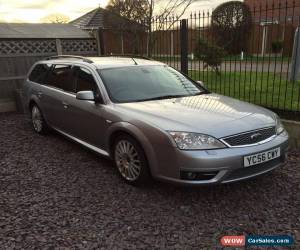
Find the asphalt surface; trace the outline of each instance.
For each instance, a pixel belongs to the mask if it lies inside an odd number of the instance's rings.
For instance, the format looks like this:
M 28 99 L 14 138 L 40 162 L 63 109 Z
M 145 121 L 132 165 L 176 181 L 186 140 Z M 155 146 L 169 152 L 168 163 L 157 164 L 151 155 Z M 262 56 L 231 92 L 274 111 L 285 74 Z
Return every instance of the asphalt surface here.
M 110 162 L 55 133 L 45 136 L 36 135 L 22 114 L 0 114 L 0 249 L 216 249 L 220 237 L 227 234 L 247 234 L 274 235 L 290 234 L 296 239 L 296 245 L 291 249 L 300 249 L 300 152 L 290 151 L 287 164 L 268 175 L 253 180 L 227 185 L 196 188 L 182 188 L 156 182 L 146 188 L 138 188 L 127 185 L 120 178 Z

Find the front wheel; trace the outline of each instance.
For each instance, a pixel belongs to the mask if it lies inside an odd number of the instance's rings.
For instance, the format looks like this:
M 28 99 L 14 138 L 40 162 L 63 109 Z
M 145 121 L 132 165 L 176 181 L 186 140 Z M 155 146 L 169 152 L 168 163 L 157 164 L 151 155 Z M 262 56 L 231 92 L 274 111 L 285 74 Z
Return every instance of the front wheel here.
M 45 120 L 39 107 L 35 104 L 34 104 L 31 109 L 31 119 L 34 131 L 40 134 L 46 134 L 49 130 L 49 128 Z
M 126 135 L 123 135 L 118 137 L 115 141 L 113 150 L 114 156 L 114 161 L 120 175 L 127 183 L 135 185 L 144 185 L 148 183 L 151 178 L 150 171 L 149 173 L 148 163 L 144 152 L 142 148 L 136 140 L 131 137 Z

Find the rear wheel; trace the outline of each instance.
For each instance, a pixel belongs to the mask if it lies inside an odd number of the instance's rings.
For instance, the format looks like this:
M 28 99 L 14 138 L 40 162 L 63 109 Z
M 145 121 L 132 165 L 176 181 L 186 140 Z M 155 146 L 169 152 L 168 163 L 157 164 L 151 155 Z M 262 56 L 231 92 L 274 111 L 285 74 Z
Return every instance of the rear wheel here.
M 113 150 L 114 156 L 114 161 L 120 175 L 126 182 L 135 185 L 143 185 L 149 182 L 151 176 L 149 171 L 148 164 L 145 154 L 142 148 L 136 140 L 131 137 L 126 135 L 118 136 L 115 141 Z
M 33 104 L 31 110 L 31 118 L 34 131 L 40 134 L 46 134 L 49 130 L 49 128 L 45 120 L 39 107 L 35 104 Z

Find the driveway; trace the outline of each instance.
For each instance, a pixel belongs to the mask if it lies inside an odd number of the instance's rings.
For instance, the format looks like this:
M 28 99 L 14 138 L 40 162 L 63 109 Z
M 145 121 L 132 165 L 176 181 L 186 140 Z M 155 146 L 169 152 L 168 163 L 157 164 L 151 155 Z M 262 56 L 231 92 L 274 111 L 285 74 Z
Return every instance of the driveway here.
M 7 249 L 210 249 L 215 249 L 218 237 L 228 234 L 252 234 L 269 235 L 292 234 L 297 241 L 297 246 L 291 249 L 300 249 L 300 164 L 300 152 L 291 151 L 286 165 L 267 176 L 235 184 L 196 188 L 181 188 L 155 182 L 147 188 L 136 188 L 123 183 L 118 176 L 110 161 L 106 160 L 57 134 L 53 133 L 47 136 L 41 136 L 34 133 L 22 114 L 0 114 L 0 249 Z

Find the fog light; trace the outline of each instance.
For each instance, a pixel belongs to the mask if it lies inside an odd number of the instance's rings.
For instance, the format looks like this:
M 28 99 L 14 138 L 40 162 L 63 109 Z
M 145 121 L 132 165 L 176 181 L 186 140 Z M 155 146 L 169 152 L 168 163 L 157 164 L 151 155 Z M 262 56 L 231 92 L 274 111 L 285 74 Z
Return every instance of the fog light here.
M 192 180 L 196 179 L 197 175 L 195 172 L 186 172 L 186 175 L 187 179 Z
M 217 171 L 207 172 L 200 172 L 184 171 L 180 171 L 180 175 L 181 179 L 186 180 L 203 180 L 201 181 L 209 180 L 213 178 L 217 175 L 218 172 Z
M 188 180 L 195 180 L 197 178 L 197 174 L 196 172 L 186 171 L 181 171 L 180 173 L 181 179 Z

